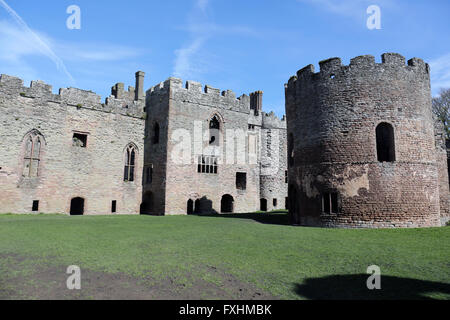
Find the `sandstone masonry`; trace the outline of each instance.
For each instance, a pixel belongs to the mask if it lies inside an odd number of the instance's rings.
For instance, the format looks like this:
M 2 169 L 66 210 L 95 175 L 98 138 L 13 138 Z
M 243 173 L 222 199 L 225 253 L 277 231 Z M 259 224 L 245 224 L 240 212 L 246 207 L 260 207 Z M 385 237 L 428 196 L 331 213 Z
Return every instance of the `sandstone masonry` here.
M 0 213 L 57 213 L 94 215 L 99 214 L 151 214 L 162 215 L 221 212 L 252 212 L 260 209 L 261 203 L 269 203 L 264 210 L 284 209 L 287 195 L 287 184 L 284 180 L 286 167 L 286 122 L 262 111 L 262 91 L 237 99 L 232 91 L 221 92 L 209 86 L 202 88 L 200 84 L 188 80 L 184 89 L 180 80 L 172 78 L 144 92 L 144 72 L 136 72 L 136 86 L 125 91 L 123 82 L 112 87 L 110 96 L 102 104 L 101 97 L 92 92 L 73 88 L 60 89 L 58 94 L 53 94 L 51 86 L 40 81 L 33 81 L 30 87 L 24 87 L 22 79 L 1 74 L 0 81 Z M 197 154 L 193 147 L 188 156 L 188 162 L 176 158 L 179 132 L 186 133 L 193 145 L 202 145 Z M 213 121 L 218 128 L 217 141 L 210 142 Z M 227 140 L 234 141 L 232 151 L 227 152 Z M 227 155 L 234 155 L 236 161 L 225 161 Z M 276 161 L 270 171 L 265 167 L 272 161 Z M 244 161 L 237 161 L 243 154 Z
M 292 223 L 302 225 L 336 227 L 418 227 L 438 226 L 449 219 L 449 188 L 445 142 L 442 132 L 432 115 L 429 66 L 420 59 L 414 58 L 405 63 L 405 58 L 398 54 L 387 53 L 382 56 L 382 63 L 375 63 L 374 56 L 362 56 L 352 59 L 349 66 L 343 66 L 339 57 L 320 62 L 320 72 L 315 73 L 312 65 L 303 68 L 286 84 L 286 104 L 288 127 L 289 196 Z

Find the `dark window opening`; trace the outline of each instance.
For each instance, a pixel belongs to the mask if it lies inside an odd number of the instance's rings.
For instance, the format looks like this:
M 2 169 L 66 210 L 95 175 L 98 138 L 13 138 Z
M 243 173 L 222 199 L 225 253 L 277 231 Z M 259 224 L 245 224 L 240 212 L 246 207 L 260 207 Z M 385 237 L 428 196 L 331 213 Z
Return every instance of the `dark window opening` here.
M 260 211 L 262 211 L 266 212 L 267 210 L 267 200 L 265 199 L 260 199 Z
M 338 205 L 338 194 L 336 193 L 325 193 L 322 198 L 323 208 L 323 213 L 329 214 L 333 213 L 337 214 L 339 212 Z
M 236 188 L 239 190 L 246 190 L 247 182 L 247 173 L 243 173 L 240 172 L 236 173 Z
M 396 162 L 395 149 L 395 145 L 394 130 L 391 124 L 385 123 L 380 123 L 376 129 L 377 156 L 379 162 Z
M 194 212 L 194 203 L 192 199 L 189 199 L 187 203 L 187 213 L 188 215 L 192 215 Z
M 158 123 L 155 123 L 154 127 L 153 138 L 153 144 L 159 144 L 160 138 L 160 127 Z
M 219 146 L 219 142 L 220 126 L 220 122 L 217 116 L 215 116 L 210 120 L 209 124 L 210 140 L 209 144 L 215 146 Z
M 112 206 L 111 211 L 112 213 L 116 213 L 117 211 L 117 201 L 115 200 L 112 201 Z
M 71 200 L 70 215 L 76 216 L 79 215 L 83 215 L 84 213 L 84 206 L 85 200 L 82 198 L 81 198 L 78 197 Z
M 127 147 L 124 171 L 124 181 L 129 182 L 133 182 L 135 177 L 135 167 L 136 155 L 136 151 L 134 146 L 131 145 Z
M 273 207 L 275 207 L 276 208 L 278 204 L 278 200 L 277 199 L 273 199 Z
M 288 181 L 288 172 L 286 169 L 285 174 L 285 182 L 287 185 Z
M 234 198 L 230 195 L 225 195 L 222 197 L 221 204 L 221 212 L 224 213 L 233 213 L 234 209 Z
M 39 210 L 39 202 L 38 200 L 34 200 L 32 206 L 32 211 L 34 212 L 38 212 Z
M 146 178 L 146 184 L 152 184 L 153 178 L 153 166 L 151 165 L 149 165 L 147 166 L 145 171 L 147 172 L 145 174 Z
M 213 156 L 199 156 L 198 159 L 198 168 L 197 166 L 198 173 L 214 174 L 218 174 L 218 158 Z
M 74 132 L 73 139 L 73 146 L 75 147 L 86 148 L 87 146 L 87 134 L 75 133 Z

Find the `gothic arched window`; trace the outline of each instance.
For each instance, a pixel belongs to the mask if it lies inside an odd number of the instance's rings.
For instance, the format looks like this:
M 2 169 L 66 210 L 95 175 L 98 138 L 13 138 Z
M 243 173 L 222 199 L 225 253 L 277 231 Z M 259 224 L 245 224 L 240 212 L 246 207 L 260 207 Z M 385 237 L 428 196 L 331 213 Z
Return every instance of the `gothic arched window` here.
M 219 146 L 220 140 L 220 122 L 218 116 L 214 116 L 209 122 L 210 143 L 210 145 L 217 146 Z
M 131 182 L 135 181 L 135 167 L 137 151 L 135 146 L 131 144 L 126 148 L 125 158 L 124 179 L 124 181 Z
M 42 135 L 36 130 L 31 131 L 25 138 L 25 150 L 24 154 L 23 177 L 38 177 L 40 173 L 39 169 L 41 160 L 41 152 L 42 146 L 44 141 Z

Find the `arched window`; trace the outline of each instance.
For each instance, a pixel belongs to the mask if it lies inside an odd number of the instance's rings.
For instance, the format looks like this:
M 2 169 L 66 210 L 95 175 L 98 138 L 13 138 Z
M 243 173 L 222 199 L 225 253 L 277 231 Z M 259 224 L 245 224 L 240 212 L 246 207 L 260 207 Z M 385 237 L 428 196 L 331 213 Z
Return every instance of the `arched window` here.
M 377 126 L 376 131 L 377 154 L 378 162 L 395 162 L 396 160 L 395 149 L 395 145 L 394 130 L 391 124 L 387 123 L 381 123 Z
M 130 144 L 126 149 L 125 158 L 124 179 L 124 181 L 131 182 L 135 181 L 135 169 L 136 155 L 137 153 L 136 148 L 134 145 Z
M 210 145 L 217 146 L 219 146 L 220 140 L 220 121 L 218 117 L 219 116 L 215 116 L 210 120 L 209 125 L 210 141 Z
M 153 144 L 159 144 L 160 138 L 160 127 L 158 123 L 155 123 L 153 133 Z
M 42 135 L 36 130 L 31 131 L 25 138 L 25 150 L 24 154 L 23 177 L 38 177 L 40 172 L 39 171 L 40 164 L 41 160 L 41 149 L 44 141 Z

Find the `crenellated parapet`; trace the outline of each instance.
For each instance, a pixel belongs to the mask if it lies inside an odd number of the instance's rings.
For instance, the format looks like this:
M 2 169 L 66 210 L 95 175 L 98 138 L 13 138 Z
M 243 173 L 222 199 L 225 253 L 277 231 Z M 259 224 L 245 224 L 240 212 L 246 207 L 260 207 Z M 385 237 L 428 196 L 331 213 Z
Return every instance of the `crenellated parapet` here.
M 7 99 L 23 98 L 24 99 L 32 99 L 35 103 L 40 104 L 51 102 L 61 104 L 70 107 L 74 107 L 94 110 L 102 112 L 121 114 L 127 116 L 144 118 L 144 100 L 134 100 L 134 88 L 130 87 L 127 94 L 120 94 L 120 86 L 112 87 L 118 89 L 117 96 L 113 94 L 102 103 L 101 96 L 92 91 L 88 91 L 76 88 L 60 88 L 58 94 L 52 93 L 52 86 L 42 81 L 32 81 L 30 87 L 25 87 L 23 79 L 2 74 L 0 77 L 0 96 L 4 96 Z
M 430 75 L 430 69 L 429 65 L 419 58 L 411 58 L 406 64 L 406 59 L 402 55 L 395 53 L 383 53 L 381 63 L 376 63 L 374 55 L 365 55 L 356 57 L 351 60 L 349 65 L 343 65 L 340 58 L 332 58 L 319 62 L 320 67 L 320 71 L 316 73 L 313 65 L 309 65 L 299 70 L 296 75 L 291 77 L 286 85 L 286 90 L 291 95 L 302 95 L 304 91 L 333 84 L 333 82 L 347 82 L 352 79 L 361 82 L 368 80 L 372 82 L 379 81 L 383 81 L 383 79 L 398 79 L 403 77 L 408 80 L 413 80 L 417 82 L 422 82 L 429 83 Z
M 245 113 L 250 114 L 250 97 L 245 94 L 237 98 L 235 93 L 233 91 L 229 90 L 222 91 L 209 85 L 203 86 L 201 83 L 193 81 L 186 81 L 184 84 L 181 79 L 172 77 L 147 90 L 147 100 L 159 95 L 170 94 L 171 99 L 181 100 L 185 103 L 190 103 L 208 106 L 212 106 Z
M 286 116 L 283 116 L 281 119 L 277 117 L 275 113 L 273 112 L 267 113 L 263 112 L 262 117 L 262 124 L 263 128 L 272 129 L 286 129 L 287 126 L 286 121 Z

